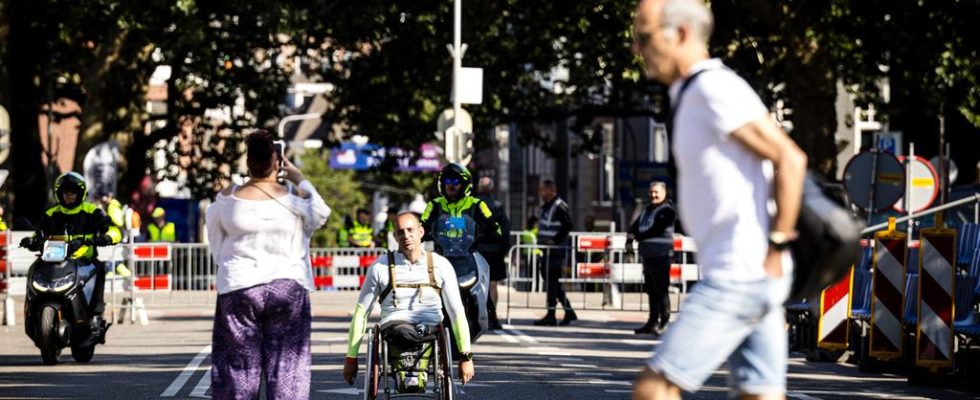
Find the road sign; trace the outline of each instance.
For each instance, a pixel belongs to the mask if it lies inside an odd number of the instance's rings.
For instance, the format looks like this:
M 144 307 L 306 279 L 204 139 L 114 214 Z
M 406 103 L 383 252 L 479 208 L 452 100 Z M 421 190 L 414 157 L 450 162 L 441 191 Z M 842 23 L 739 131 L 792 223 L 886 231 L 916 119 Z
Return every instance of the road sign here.
M 933 202 L 939 193 L 939 183 L 938 174 L 928 160 L 922 157 L 916 156 L 911 162 L 911 190 L 908 194 L 911 203 L 910 208 L 915 212 L 921 211 L 929 207 Z M 899 200 L 894 206 L 895 211 L 904 212 L 904 200 Z M 903 156 L 899 159 L 904 162 L 906 158 Z
M 897 201 L 902 198 L 905 191 L 905 177 L 903 165 L 894 155 L 875 150 L 862 152 L 856 155 L 848 162 L 844 172 L 844 185 L 851 202 L 863 210 L 877 212 L 892 206 Z

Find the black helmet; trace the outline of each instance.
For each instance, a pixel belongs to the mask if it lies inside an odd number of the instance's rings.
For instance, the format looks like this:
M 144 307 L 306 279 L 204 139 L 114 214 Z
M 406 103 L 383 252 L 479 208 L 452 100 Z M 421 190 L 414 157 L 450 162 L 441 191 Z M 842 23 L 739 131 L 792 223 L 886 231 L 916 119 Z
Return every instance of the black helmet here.
M 446 195 L 445 186 L 445 179 L 458 179 L 461 186 L 461 190 L 464 196 L 468 196 L 471 194 L 472 186 L 472 176 L 466 167 L 456 163 L 450 163 L 441 170 L 438 179 L 438 187 L 440 195 L 444 196 Z
M 83 202 L 87 195 L 87 186 L 84 177 L 76 172 L 68 172 L 61 175 L 56 179 L 54 187 L 57 203 L 63 207 L 69 209 L 77 208 Z M 77 193 L 75 201 L 69 204 L 64 200 L 63 193 L 67 191 L 71 191 Z

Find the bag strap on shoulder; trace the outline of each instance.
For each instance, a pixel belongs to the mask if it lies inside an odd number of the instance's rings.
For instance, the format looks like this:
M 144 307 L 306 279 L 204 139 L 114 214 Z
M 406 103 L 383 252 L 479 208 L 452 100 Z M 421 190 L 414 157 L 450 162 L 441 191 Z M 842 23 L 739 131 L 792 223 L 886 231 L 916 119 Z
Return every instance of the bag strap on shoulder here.
M 388 284 L 385 288 L 380 295 L 378 301 L 380 305 L 384 300 L 392 291 L 395 286 L 395 275 L 394 252 L 388 250 L 387 255 L 389 278 Z M 393 297 L 393 305 L 397 307 L 396 298 Z

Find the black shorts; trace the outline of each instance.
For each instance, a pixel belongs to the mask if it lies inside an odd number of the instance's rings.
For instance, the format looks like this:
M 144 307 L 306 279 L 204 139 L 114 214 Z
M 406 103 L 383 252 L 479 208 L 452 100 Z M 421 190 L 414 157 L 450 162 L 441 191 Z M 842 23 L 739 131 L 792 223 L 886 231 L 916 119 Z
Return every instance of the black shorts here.
M 485 258 L 489 265 L 490 277 L 490 281 L 501 281 L 507 279 L 507 266 L 505 262 L 505 253 L 489 252 L 481 252 L 481 255 Z

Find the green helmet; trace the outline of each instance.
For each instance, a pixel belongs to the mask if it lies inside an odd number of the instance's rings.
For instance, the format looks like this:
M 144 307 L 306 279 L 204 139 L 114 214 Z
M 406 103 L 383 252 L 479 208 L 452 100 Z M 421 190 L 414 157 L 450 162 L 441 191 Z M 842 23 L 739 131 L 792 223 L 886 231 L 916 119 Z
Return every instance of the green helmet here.
M 446 196 L 445 184 L 446 180 L 458 180 L 463 196 L 468 196 L 471 194 L 472 186 L 472 176 L 467 168 L 457 163 L 450 163 L 441 170 L 438 179 L 438 187 L 440 195 Z
M 69 209 L 75 208 L 82 204 L 87 195 L 87 186 L 84 177 L 80 174 L 76 172 L 68 172 L 59 176 L 55 182 L 54 189 L 57 203 L 63 207 Z M 71 191 L 77 193 L 76 200 L 70 203 L 66 202 L 63 195 L 67 191 Z

